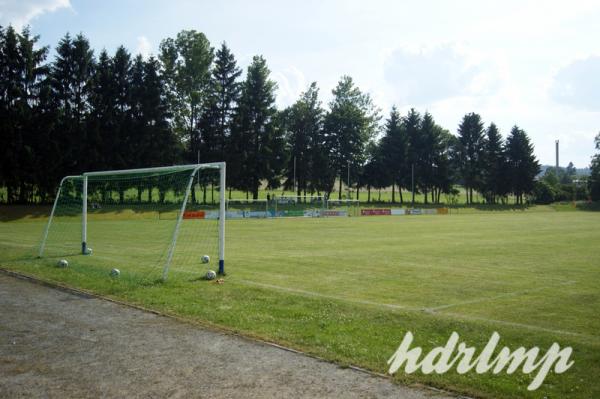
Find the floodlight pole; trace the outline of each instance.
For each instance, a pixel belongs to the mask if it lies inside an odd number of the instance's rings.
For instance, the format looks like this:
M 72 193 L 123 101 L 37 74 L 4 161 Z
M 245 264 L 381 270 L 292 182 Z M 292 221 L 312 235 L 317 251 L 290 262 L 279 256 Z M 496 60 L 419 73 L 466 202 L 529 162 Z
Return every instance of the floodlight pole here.
M 83 181 L 82 206 L 82 243 L 81 247 L 83 256 L 87 254 L 87 208 L 88 180 L 88 176 L 84 174 Z

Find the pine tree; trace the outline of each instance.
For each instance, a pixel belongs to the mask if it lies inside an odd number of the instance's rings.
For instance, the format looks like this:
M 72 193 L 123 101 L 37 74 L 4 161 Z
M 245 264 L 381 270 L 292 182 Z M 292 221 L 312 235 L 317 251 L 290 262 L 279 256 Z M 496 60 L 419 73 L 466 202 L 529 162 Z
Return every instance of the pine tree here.
M 240 96 L 241 85 L 238 80 L 242 72 L 237 66 L 235 58 L 233 54 L 227 46 L 225 42 L 223 42 L 220 49 L 216 53 L 216 59 L 212 75 L 213 79 L 213 94 L 217 119 L 216 129 L 217 143 L 217 154 L 219 160 L 226 160 L 226 148 L 227 142 L 231 134 L 232 119 Z
M 371 202 L 371 189 L 375 189 L 379 190 L 379 194 L 378 201 L 381 201 L 381 189 L 388 187 L 392 179 L 389 167 L 391 166 L 387 162 L 385 153 L 384 155 L 385 148 L 381 139 L 380 142 L 371 141 L 367 146 L 367 159 L 363 171 L 363 175 L 366 183 L 367 191 L 367 202 Z M 401 193 L 400 198 L 402 199 Z
M 201 137 L 200 148 L 200 159 L 204 162 L 226 161 L 228 166 L 228 186 L 237 185 L 235 181 L 240 175 L 241 164 L 238 159 L 232 143 L 232 132 L 233 118 L 240 96 L 241 84 L 238 79 L 242 72 L 238 67 L 234 56 L 226 44 L 222 43 L 221 47 L 217 50 L 207 95 L 202 117 L 199 121 L 198 128 Z
M 371 159 L 369 163 L 369 169 L 367 174 L 371 179 L 375 179 L 374 183 L 374 187 L 379 188 L 382 186 L 392 186 L 392 203 L 396 203 L 396 193 L 395 188 L 397 185 L 401 204 L 403 201 L 402 192 L 402 188 L 409 184 L 407 180 L 408 160 L 407 161 L 408 140 L 402 120 L 397 108 L 393 106 L 384 128 L 384 135 L 381 140 L 377 151 L 371 151 Z M 381 176 L 374 176 L 371 170 L 375 171 L 378 167 Z
M 428 203 L 428 194 L 433 191 L 435 172 L 434 158 L 437 154 L 437 151 L 439 146 L 437 134 L 437 126 L 432 116 L 429 112 L 425 112 L 421 121 L 419 132 L 419 140 L 421 144 L 420 153 L 418 157 L 419 161 L 416 165 L 415 173 L 416 179 L 416 184 L 418 184 L 419 191 L 423 193 L 424 203 Z
M 21 69 L 22 61 L 19 53 L 18 42 L 18 33 L 10 25 L 2 34 L 2 59 L 0 60 L 2 69 L 2 79 L 0 83 L 2 98 L 2 109 L 3 113 L 1 121 L 2 147 L 0 151 L 2 151 L 2 178 L 7 190 L 7 203 L 17 201 L 19 194 L 19 189 L 23 177 L 20 171 L 20 155 L 23 145 L 22 131 L 19 127 L 21 116 L 20 108 L 22 93 L 22 89 L 19 84 L 21 80 Z
M 59 110 L 58 105 L 53 96 L 52 85 L 49 77 L 45 76 L 41 83 L 35 108 L 35 113 L 34 121 L 35 129 L 33 130 L 36 137 L 35 146 L 37 176 L 35 183 L 38 190 L 41 203 L 48 203 L 55 196 L 58 184 L 65 174 L 61 167 L 63 149 L 59 147 L 58 141 L 56 140 L 59 117 Z
M 9 179 L 10 165 L 7 159 L 9 155 L 9 151 L 8 150 L 12 139 L 9 128 L 9 106 L 6 97 L 6 92 L 8 80 L 6 76 L 7 70 L 6 66 L 7 57 L 5 53 L 6 36 L 4 28 L 0 25 L 0 187 L 6 187 Z M 4 198 L 0 196 L 0 201 L 4 201 L 8 202 L 9 198 Z
M 141 55 L 136 55 L 131 66 L 128 99 L 128 134 L 125 142 L 131 168 L 166 165 L 174 163 L 179 160 L 180 153 L 179 142 L 169 125 L 168 116 L 168 109 L 158 60 L 151 56 L 146 62 Z M 165 188 L 159 186 L 159 201 L 163 202 L 165 198 Z M 142 192 L 145 187 L 137 187 L 138 201 L 142 202 Z M 151 192 L 148 192 L 148 200 L 152 201 Z
M 287 110 L 285 120 L 287 150 L 289 154 L 286 170 L 286 188 L 292 188 L 294 183 L 294 176 L 296 180 L 297 195 L 306 194 L 313 191 L 320 191 L 319 179 L 321 178 L 320 174 L 326 174 L 327 170 L 314 170 L 316 160 L 320 157 L 322 136 L 323 110 L 318 97 L 319 89 L 314 81 L 309 87 L 307 91 L 302 93 L 298 101 Z
M 433 129 L 432 142 L 432 155 L 431 160 L 433 168 L 431 182 L 431 186 L 432 202 L 439 203 L 440 199 L 441 193 L 449 194 L 452 190 L 453 176 L 453 171 L 451 161 L 451 149 L 454 145 L 456 138 L 447 130 L 436 124 Z
M 90 109 L 89 101 L 93 85 L 92 75 L 95 65 L 92 51 L 88 41 L 84 36 L 79 35 L 72 39 L 68 34 L 60 41 L 56 51 L 57 55 L 52 65 L 50 74 L 52 79 L 53 93 L 59 105 L 60 118 L 58 131 L 60 146 L 63 150 L 63 167 L 65 174 L 78 174 L 87 169 L 88 164 L 85 152 L 85 145 L 87 138 L 86 124 Z
M 44 63 L 47 53 L 47 47 L 35 48 L 39 36 L 31 36 L 27 27 L 19 34 L 10 26 L 5 30 L 0 27 L 0 97 L 0 142 L 2 159 L 0 163 L 0 185 L 5 186 L 7 190 L 7 202 L 33 202 L 35 194 L 44 195 L 35 184 L 41 176 L 36 155 L 44 146 L 38 134 L 39 130 L 36 114 L 39 103 L 39 97 L 48 68 Z
M 421 129 L 422 119 L 420 114 L 412 108 L 402 120 L 407 139 L 407 166 L 410 182 L 410 186 L 412 193 L 411 200 L 414 205 L 415 199 L 415 194 L 418 189 L 419 173 L 419 167 L 423 162 L 423 149 L 425 145 L 423 142 L 421 135 Z
M 87 150 L 92 159 L 94 169 L 102 170 L 107 169 L 114 165 L 112 157 L 113 151 L 112 146 L 115 140 L 114 133 L 116 129 L 115 122 L 115 86 L 113 78 L 113 71 L 112 60 L 104 49 L 99 56 L 93 79 L 92 88 L 92 92 L 90 96 L 91 113 L 88 122 L 88 135 Z
M 494 204 L 499 197 L 504 197 L 509 191 L 506 173 L 506 157 L 504 151 L 504 144 L 497 126 L 492 122 L 487 129 L 483 150 L 482 173 L 482 192 L 485 197 L 487 202 Z
M 181 149 L 179 148 L 178 141 L 170 127 L 168 121 L 168 110 L 164 94 L 162 81 L 160 75 L 160 64 L 156 58 L 151 57 L 143 63 L 143 84 L 140 108 L 143 132 L 142 137 L 143 148 L 141 149 L 142 153 L 143 165 L 156 166 L 166 165 L 175 163 L 179 157 Z
M 236 123 L 233 141 L 240 157 L 243 172 L 240 177 L 248 182 L 242 188 L 250 191 L 254 199 L 258 199 L 258 192 L 262 181 L 266 180 L 271 188 L 278 186 L 278 178 L 283 167 L 283 134 L 277 125 L 278 119 L 277 111 L 275 107 L 275 97 L 276 83 L 269 78 L 270 73 L 265 60 L 262 56 L 255 56 L 247 71 L 246 79 L 243 84 L 241 96 L 236 115 Z
M 540 165 L 535 157 L 533 147 L 525 131 L 521 130 L 518 126 L 514 126 L 506 142 L 506 153 L 511 190 L 516 197 L 517 204 L 524 204 L 523 196 L 532 192 L 534 187 L 535 178 L 540 171 Z
M 329 104 L 330 112 L 325 116 L 324 127 L 326 135 L 327 147 L 330 152 L 330 165 L 338 178 L 339 186 L 338 198 L 342 198 L 342 182 L 348 169 L 359 170 L 366 160 L 366 145 L 376 133 L 379 114 L 369 95 L 361 92 L 359 88 L 355 86 L 351 77 L 343 76 L 331 93 L 335 96 Z M 332 188 L 328 188 L 328 195 Z
M 473 203 L 473 190 L 481 189 L 481 174 L 483 159 L 483 150 L 485 141 L 484 134 L 484 126 L 480 116 L 475 113 L 471 113 L 464 116 L 462 121 L 458 129 L 458 140 L 456 150 L 458 165 L 467 195 L 467 203 Z

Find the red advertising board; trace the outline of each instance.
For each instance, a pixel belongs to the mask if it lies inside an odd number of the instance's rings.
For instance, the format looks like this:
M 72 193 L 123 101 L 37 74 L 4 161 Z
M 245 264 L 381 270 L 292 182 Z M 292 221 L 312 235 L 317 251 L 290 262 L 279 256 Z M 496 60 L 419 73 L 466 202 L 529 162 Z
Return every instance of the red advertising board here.
M 204 219 L 205 217 L 205 211 L 185 211 L 183 217 L 183 219 Z
M 361 215 L 364 216 L 383 215 L 391 215 L 391 209 L 384 209 L 370 208 L 372 209 L 366 208 L 368 209 L 361 209 Z

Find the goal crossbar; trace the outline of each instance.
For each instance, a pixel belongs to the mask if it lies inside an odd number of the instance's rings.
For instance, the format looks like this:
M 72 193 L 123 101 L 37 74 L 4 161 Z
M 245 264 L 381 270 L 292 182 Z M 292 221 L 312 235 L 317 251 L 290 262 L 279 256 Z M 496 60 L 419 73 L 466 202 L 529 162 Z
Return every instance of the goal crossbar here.
M 225 167 L 225 162 L 212 162 L 214 163 L 178 165 L 161 167 L 132 169 L 109 171 L 103 171 L 87 172 L 81 175 L 90 177 L 97 176 L 119 175 L 126 174 L 133 174 L 158 172 L 166 172 L 173 171 L 173 172 L 189 170 L 194 172 L 201 169 L 219 169 Z

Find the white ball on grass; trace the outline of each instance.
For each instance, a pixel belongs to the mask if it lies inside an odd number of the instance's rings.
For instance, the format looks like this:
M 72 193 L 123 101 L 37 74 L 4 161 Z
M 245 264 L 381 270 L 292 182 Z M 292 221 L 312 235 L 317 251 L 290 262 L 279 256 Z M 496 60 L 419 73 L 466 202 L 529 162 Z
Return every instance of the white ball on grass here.
M 211 270 L 210 270 L 206 272 L 205 278 L 208 280 L 212 280 L 216 278 L 216 274 L 215 271 Z
M 202 263 L 205 264 L 209 263 L 210 261 L 210 256 L 208 255 L 203 255 L 201 259 Z
M 86 248 L 85 253 L 85 255 L 92 255 L 92 251 L 93 252 L 92 248 Z
M 68 267 L 68 261 L 64 259 L 62 259 L 58 261 L 57 266 L 60 268 L 64 268 Z
M 111 270 L 110 275 L 112 277 L 118 277 L 120 274 L 120 270 L 115 268 Z

